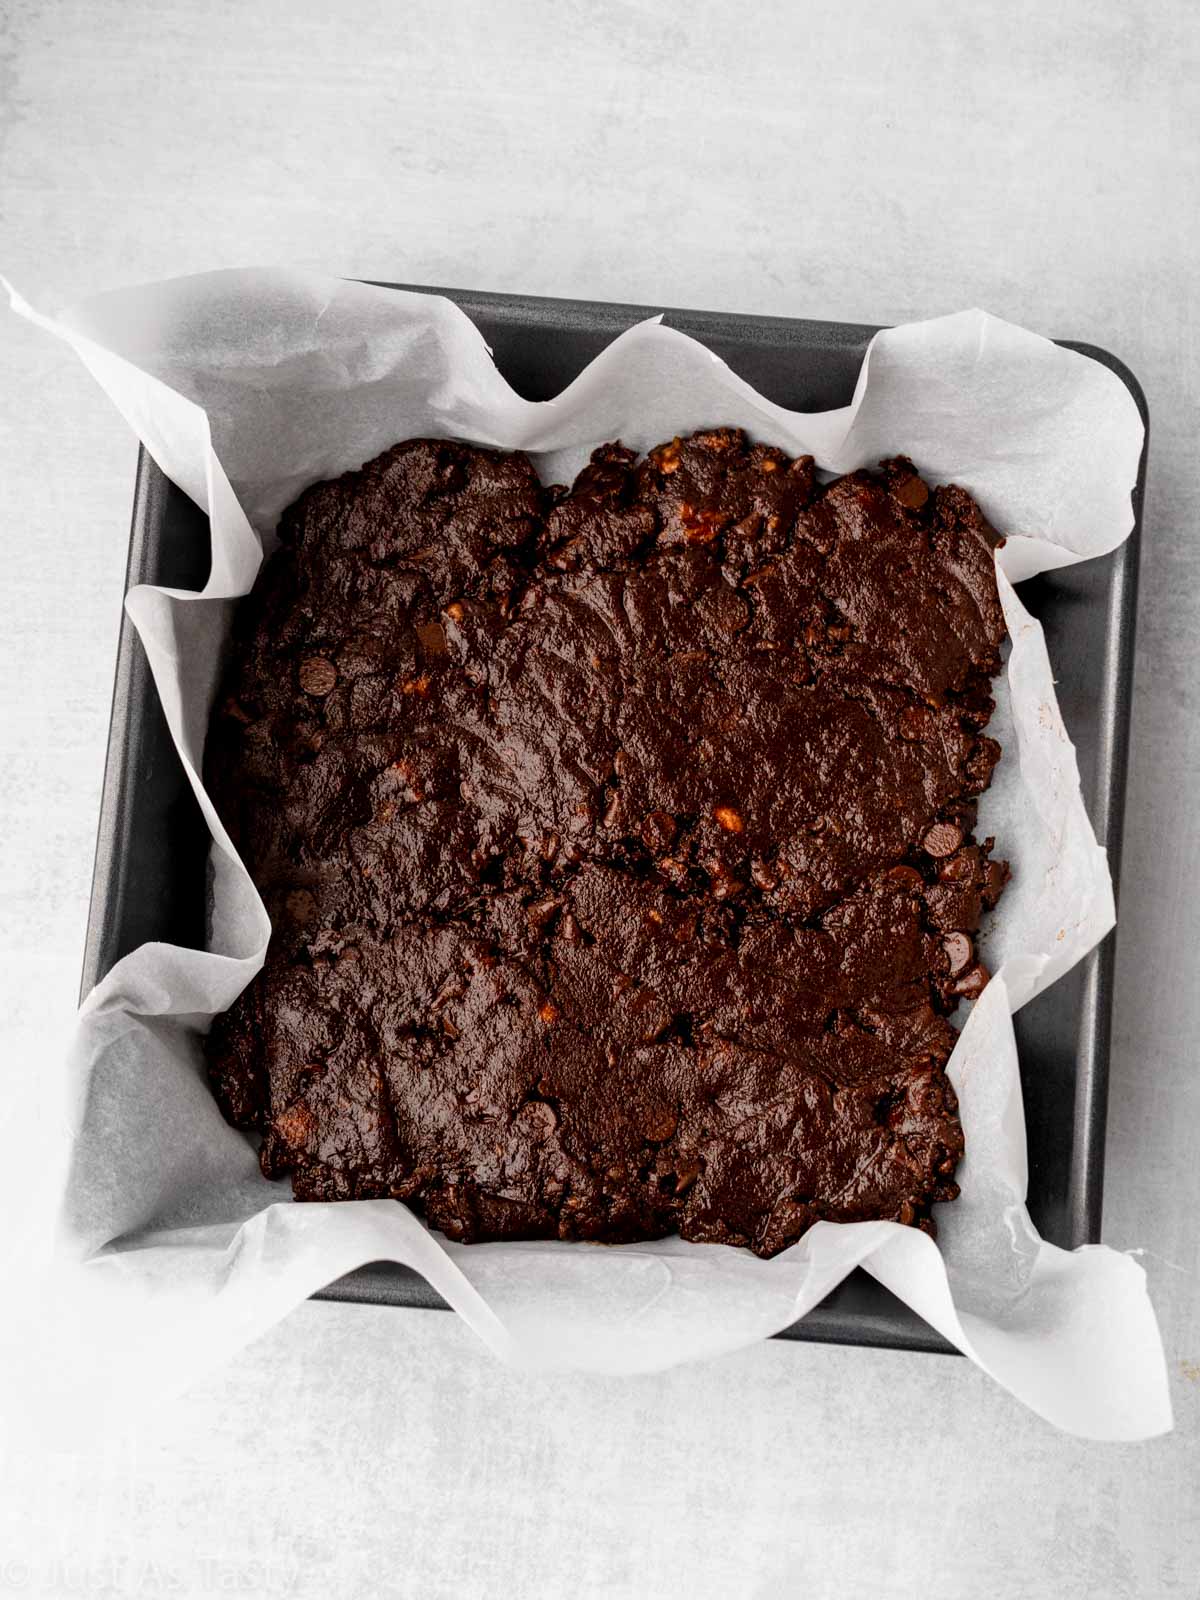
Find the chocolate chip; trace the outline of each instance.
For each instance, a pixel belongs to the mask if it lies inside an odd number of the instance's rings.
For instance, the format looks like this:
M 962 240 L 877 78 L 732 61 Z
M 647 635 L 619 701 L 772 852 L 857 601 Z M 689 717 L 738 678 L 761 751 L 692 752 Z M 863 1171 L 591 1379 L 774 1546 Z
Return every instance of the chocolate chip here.
M 961 845 L 963 838 L 962 830 L 953 823 L 943 821 L 934 824 L 925 835 L 922 845 L 926 853 L 935 858 L 943 858 L 951 856 Z
M 530 1127 L 536 1137 L 546 1138 L 556 1130 L 558 1119 L 554 1107 L 543 1100 L 528 1101 L 521 1109 L 520 1120 Z
M 981 963 L 976 963 L 964 972 L 954 985 L 952 992 L 957 996 L 968 999 L 976 999 L 983 991 L 990 979 L 990 975 L 986 967 Z
M 288 892 L 285 901 L 285 909 L 289 918 L 298 925 L 305 926 L 312 921 L 316 913 L 316 899 L 308 889 L 298 889 Z
M 756 887 L 764 891 L 769 891 L 777 886 L 780 880 L 779 872 L 774 865 L 756 857 L 751 863 L 751 878 Z
M 939 879 L 947 881 L 966 881 L 974 878 L 978 867 L 977 852 L 969 848 L 943 861 L 938 870 Z
M 649 1142 L 664 1142 L 674 1134 L 678 1123 L 677 1112 L 666 1106 L 653 1109 L 644 1116 L 642 1121 L 643 1133 Z
M 917 870 L 904 864 L 889 869 L 885 874 L 882 881 L 891 887 L 911 893 L 918 893 L 924 888 L 924 881 Z
M 971 964 L 974 954 L 974 947 L 972 939 L 966 932 L 954 931 L 945 936 L 944 946 L 950 966 L 951 975 L 956 976 L 961 973 Z
M 700 1172 L 700 1165 L 698 1161 L 693 1159 L 688 1159 L 677 1162 L 675 1176 L 675 1195 L 682 1195 L 694 1184 Z
M 921 509 L 928 501 L 930 492 L 928 487 L 920 477 L 914 474 L 894 482 L 891 492 L 894 498 L 907 508 L 915 510 Z
M 337 682 L 337 670 L 331 661 L 321 656 L 311 656 L 302 661 L 299 668 L 299 683 L 302 690 L 311 697 L 323 698 L 332 692 Z
M 417 625 L 415 631 L 422 649 L 427 657 L 438 658 L 447 655 L 447 643 L 445 631 L 442 625 L 436 622 Z
M 678 830 L 674 817 L 663 811 L 653 811 L 644 818 L 640 831 L 643 841 L 648 849 L 657 854 L 669 850 L 675 839 Z

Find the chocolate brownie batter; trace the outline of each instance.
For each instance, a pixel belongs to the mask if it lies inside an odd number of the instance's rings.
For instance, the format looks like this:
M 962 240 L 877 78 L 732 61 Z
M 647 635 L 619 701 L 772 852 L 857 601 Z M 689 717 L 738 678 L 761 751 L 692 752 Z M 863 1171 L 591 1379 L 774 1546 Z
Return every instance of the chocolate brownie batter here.
M 818 1219 L 892 1218 L 931 1230 L 930 1204 L 953 1198 L 962 1134 L 944 1068 L 956 1037 L 947 1015 L 988 981 L 973 937 L 1008 875 L 971 830 L 1000 749 L 984 735 L 1004 628 L 994 576 L 995 535 L 963 489 L 928 487 L 903 457 L 819 486 L 812 463 L 720 428 L 661 445 L 642 460 L 618 444 L 601 447 L 570 490 L 542 487 L 528 459 L 447 441 L 409 440 L 350 475 L 311 487 L 283 517 L 280 546 L 237 614 L 233 658 L 206 748 L 206 782 L 270 910 L 274 932 L 264 971 L 213 1028 L 207 1053 L 216 1097 L 232 1123 L 261 1133 L 263 1172 L 290 1176 L 298 1199 L 402 1198 L 453 1239 L 550 1238 L 626 1241 L 669 1234 L 776 1253 Z

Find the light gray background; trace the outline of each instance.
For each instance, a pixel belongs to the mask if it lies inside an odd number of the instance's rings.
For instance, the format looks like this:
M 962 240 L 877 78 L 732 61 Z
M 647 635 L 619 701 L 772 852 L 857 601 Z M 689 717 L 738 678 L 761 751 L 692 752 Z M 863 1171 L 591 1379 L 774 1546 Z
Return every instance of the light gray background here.
M 720 4 L 420 4 L 0 1 L 0 268 L 48 308 L 99 288 L 220 265 L 289 261 L 349 275 L 884 323 L 978 305 L 1034 328 L 1109 346 L 1143 379 L 1152 427 L 1104 1233 L 1117 1247 L 1143 1246 L 1172 1373 L 1177 1433 L 1144 1446 L 1105 1447 L 1059 1437 L 961 1360 L 774 1344 L 655 1379 L 528 1381 L 500 1369 L 450 1316 L 310 1304 L 142 1433 L 74 1454 L 0 1445 L 0 1593 L 270 1593 L 324 1596 L 599 1596 L 1102 1597 L 1200 1595 L 1200 1297 L 1197 1280 L 1197 810 L 1200 793 L 1200 488 L 1196 482 L 1200 21 L 1190 2 Z M 54 1071 L 78 981 L 135 461 L 132 438 L 72 356 L 16 320 L 0 316 L 0 892 L 7 1073 Z

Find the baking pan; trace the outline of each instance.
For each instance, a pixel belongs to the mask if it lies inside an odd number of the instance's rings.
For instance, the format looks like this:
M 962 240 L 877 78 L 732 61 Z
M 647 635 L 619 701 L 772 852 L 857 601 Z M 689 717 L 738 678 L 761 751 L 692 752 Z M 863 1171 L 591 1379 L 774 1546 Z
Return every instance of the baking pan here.
M 207 831 L 170 738 L 140 643 L 127 617 L 122 618 L 82 984 L 84 994 L 124 955 L 148 939 L 201 947 L 204 933 Z M 1043 1237 L 1067 1249 L 1100 1240 L 1104 1143 L 1115 946 L 1112 934 L 1067 976 L 1021 1010 L 1015 1018 L 1029 1146 L 1029 1210 Z M 1021 598 L 1045 629 L 1064 720 L 1077 747 L 1084 798 L 1116 880 L 1119 872 L 1145 461 L 1144 449 L 1132 495 L 1134 532 L 1115 554 L 1036 577 L 1021 586 Z M 665 322 L 702 341 L 768 398 L 794 410 L 826 409 L 849 403 L 873 326 L 688 311 L 667 311 Z M 529 400 L 555 396 L 617 333 L 661 309 L 406 286 L 454 299 L 480 328 L 507 380 Z M 126 582 L 199 589 L 207 579 L 210 557 L 208 518 L 140 451 Z M 865 1273 L 857 1271 L 782 1337 L 942 1352 L 953 1348 Z M 377 1262 L 341 1278 L 316 1297 L 405 1306 L 444 1306 L 423 1279 L 404 1267 Z M 1129 371 L 1104 349 L 1062 341 L 1117 373 L 1147 420 L 1144 395 Z

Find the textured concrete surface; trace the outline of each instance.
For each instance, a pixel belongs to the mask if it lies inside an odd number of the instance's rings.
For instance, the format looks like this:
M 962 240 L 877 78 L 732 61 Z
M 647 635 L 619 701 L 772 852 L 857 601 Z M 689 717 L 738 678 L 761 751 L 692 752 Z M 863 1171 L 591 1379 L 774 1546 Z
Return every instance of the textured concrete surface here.
M 1191 886 L 1200 837 L 1200 488 L 1194 467 L 1200 195 L 1200 20 L 1190 4 L 876 4 L 724 6 L 620 3 L 408 5 L 0 0 L 0 269 L 47 307 L 103 287 L 217 265 L 288 261 L 362 276 L 865 321 L 894 321 L 977 304 L 1043 331 L 1112 347 L 1144 381 L 1152 426 L 1104 1230 L 1113 1245 L 1143 1247 L 1174 1381 L 1177 1432 L 1147 1446 L 1108 1447 L 1061 1439 L 962 1361 L 777 1344 L 649 1381 L 528 1381 L 498 1369 L 449 1317 L 311 1304 L 141 1433 L 75 1454 L 0 1445 L 0 1592 L 455 1596 L 973 1596 L 1200 1595 L 1200 1312 L 1196 1252 L 1200 913 Z M 0 319 L 0 816 L 0 947 L 8 1082 L 55 1068 L 77 986 L 135 457 L 131 437 L 72 357 L 14 319 Z

